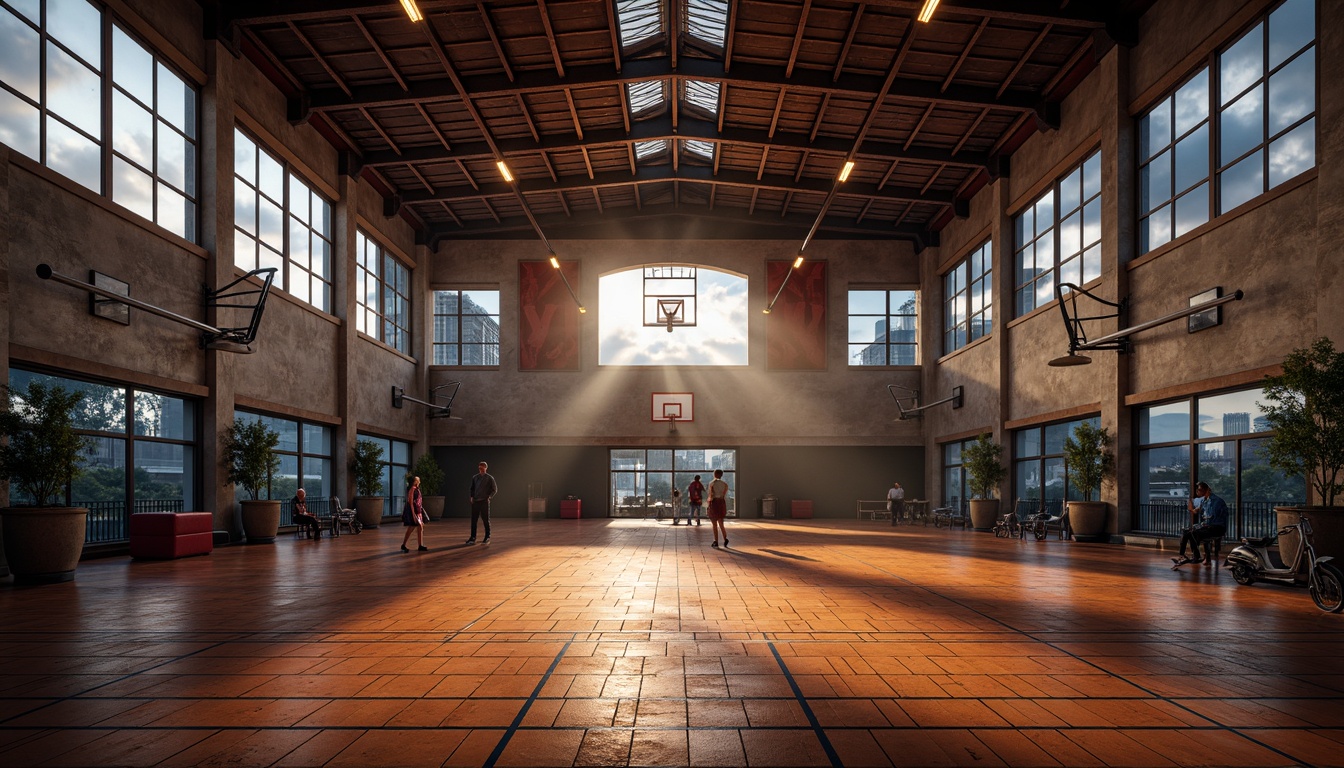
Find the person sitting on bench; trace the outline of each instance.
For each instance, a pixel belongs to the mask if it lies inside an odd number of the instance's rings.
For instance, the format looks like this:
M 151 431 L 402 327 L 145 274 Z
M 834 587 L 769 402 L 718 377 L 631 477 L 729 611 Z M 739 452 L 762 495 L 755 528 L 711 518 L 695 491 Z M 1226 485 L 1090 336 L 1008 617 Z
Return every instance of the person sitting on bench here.
M 311 538 L 321 540 L 321 527 L 320 522 L 316 516 L 309 514 L 306 505 L 306 490 L 300 487 L 291 502 L 292 521 L 299 527 L 311 527 Z
M 1226 530 L 1228 511 L 1224 500 L 1213 494 L 1209 485 L 1202 481 L 1196 484 L 1195 495 L 1200 501 L 1198 511 L 1201 519 L 1184 530 L 1180 541 L 1179 558 L 1173 558 L 1176 567 L 1189 563 L 1202 563 L 1201 548 L 1204 541 L 1222 537 Z M 1192 546 L 1192 555 L 1187 558 L 1186 553 L 1187 546 Z M 1196 509 L 1192 501 L 1191 510 Z

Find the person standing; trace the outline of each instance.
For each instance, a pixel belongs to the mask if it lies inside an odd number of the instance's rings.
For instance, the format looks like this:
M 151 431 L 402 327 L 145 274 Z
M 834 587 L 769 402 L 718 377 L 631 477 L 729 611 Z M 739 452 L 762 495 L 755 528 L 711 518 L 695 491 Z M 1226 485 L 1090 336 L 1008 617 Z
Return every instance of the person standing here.
M 887 494 L 887 510 L 893 521 L 893 523 L 903 516 L 904 507 L 903 503 L 904 495 L 904 490 L 899 482 L 894 482 L 892 487 Z
M 701 475 L 695 475 L 692 482 L 688 487 L 688 494 L 690 505 L 690 509 L 688 517 L 688 526 L 690 523 L 690 518 L 694 517 L 697 526 L 701 525 L 700 524 L 703 502 L 705 491 L 705 487 L 701 481 Z
M 1202 519 L 1184 530 L 1179 545 L 1180 556 L 1173 559 L 1173 570 L 1187 563 L 1198 564 L 1202 562 L 1201 547 L 1205 540 L 1214 539 L 1223 536 L 1226 530 L 1228 511 L 1225 501 L 1212 493 L 1210 486 L 1202 481 L 1195 486 L 1195 497 L 1201 501 L 1198 505 L 1191 501 L 1190 508 L 1193 516 L 1197 510 Z M 1192 546 L 1192 553 L 1190 557 L 1185 556 L 1187 545 Z
M 681 511 L 681 495 L 679 489 L 674 487 L 671 491 L 671 505 L 673 524 L 674 526 L 678 524 Z M 688 523 L 689 526 L 689 518 Z
M 728 547 L 728 539 L 724 525 L 727 510 L 726 499 L 729 490 L 728 485 L 722 478 L 723 472 L 720 468 L 714 471 L 714 478 L 708 489 L 710 498 L 709 515 L 714 535 L 714 541 L 712 547 L 719 548 L 719 535 L 722 531 L 724 549 Z
M 317 517 L 309 513 L 306 506 L 306 489 L 299 488 L 295 496 L 291 500 L 291 508 L 292 518 L 295 524 L 301 527 L 309 527 L 311 537 L 316 540 L 321 540 L 321 529 L 320 522 Z
M 407 497 L 402 514 L 403 524 L 406 528 L 401 547 L 401 552 L 409 552 L 407 545 L 413 529 L 416 534 L 419 552 L 429 550 L 424 544 L 424 523 L 427 518 L 423 505 L 423 496 L 420 490 L 421 478 L 415 476 L 407 493 Z
M 491 535 L 490 518 L 490 508 L 491 500 L 497 491 L 497 485 L 495 479 L 487 472 L 488 466 L 486 462 L 482 461 L 478 464 L 478 473 L 472 477 L 470 485 L 471 523 L 471 536 L 465 543 L 472 546 L 476 543 L 478 520 L 483 520 L 484 526 L 484 543 L 489 544 Z

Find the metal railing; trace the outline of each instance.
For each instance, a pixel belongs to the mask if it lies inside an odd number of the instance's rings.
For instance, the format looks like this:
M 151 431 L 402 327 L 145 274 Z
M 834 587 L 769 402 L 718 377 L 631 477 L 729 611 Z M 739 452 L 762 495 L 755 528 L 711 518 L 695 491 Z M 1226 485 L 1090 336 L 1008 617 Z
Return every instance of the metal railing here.
M 124 501 L 73 501 L 72 506 L 88 508 L 85 545 L 103 544 L 129 541 L 129 518 Z M 163 512 L 184 512 L 182 499 L 174 500 L 136 500 L 130 513 Z
M 1275 507 L 1292 506 L 1302 503 L 1291 501 L 1276 501 L 1272 502 L 1246 502 L 1229 508 L 1229 523 L 1225 538 L 1274 536 L 1277 530 Z M 1133 528 L 1134 533 L 1179 537 L 1181 533 L 1190 523 L 1190 514 L 1184 502 L 1174 503 L 1154 503 L 1138 505 Z

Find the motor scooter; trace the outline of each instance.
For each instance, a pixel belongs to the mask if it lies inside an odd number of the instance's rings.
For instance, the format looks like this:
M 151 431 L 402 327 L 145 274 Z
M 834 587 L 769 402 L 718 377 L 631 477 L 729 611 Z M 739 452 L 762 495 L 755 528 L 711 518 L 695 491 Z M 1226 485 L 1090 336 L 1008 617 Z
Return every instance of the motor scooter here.
M 1306 582 L 1313 601 L 1322 611 L 1337 612 L 1344 608 L 1344 575 L 1328 556 L 1317 557 L 1312 541 L 1312 529 L 1308 516 L 1299 514 L 1299 523 L 1286 525 L 1275 536 L 1260 538 L 1241 538 L 1241 543 L 1227 557 L 1227 567 L 1231 567 L 1233 579 L 1242 585 L 1250 585 L 1257 581 L 1291 584 Z M 1278 539 L 1279 551 L 1269 549 Z M 1289 552 L 1291 557 L 1283 559 Z

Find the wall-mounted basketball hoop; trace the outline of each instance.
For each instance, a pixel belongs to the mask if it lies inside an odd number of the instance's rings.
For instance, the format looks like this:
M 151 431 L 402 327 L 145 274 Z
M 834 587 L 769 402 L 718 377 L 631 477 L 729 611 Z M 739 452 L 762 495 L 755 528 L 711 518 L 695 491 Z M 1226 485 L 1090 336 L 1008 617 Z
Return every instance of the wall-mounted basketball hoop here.
M 250 271 L 217 291 L 206 290 L 204 294 L 204 306 L 208 308 L 226 308 L 246 310 L 250 312 L 247 325 L 234 327 L 216 327 L 130 297 L 129 284 L 95 272 L 95 283 L 89 283 L 55 272 L 48 264 L 39 264 L 36 269 L 37 276 L 44 280 L 51 280 L 84 290 L 110 301 L 92 301 L 91 313 L 129 325 L 129 308 L 136 308 L 201 331 L 200 344 L 201 348 L 240 353 L 254 353 L 250 345 L 255 339 L 277 268 L 265 268 Z M 262 285 L 257 286 L 251 281 L 252 277 L 263 277 Z
M 922 415 L 924 410 L 946 403 L 952 403 L 953 409 L 959 409 L 964 405 L 963 386 L 953 386 L 951 396 L 923 405 L 919 404 L 919 390 L 890 383 L 886 388 L 898 407 L 899 416 L 896 420 L 904 420 Z M 896 388 L 912 394 L 902 398 L 896 394 Z
M 654 392 L 652 398 L 651 421 L 656 422 L 671 422 L 674 429 L 677 423 L 686 423 L 694 421 L 694 394 L 689 392 L 675 393 L 668 393 Z
M 1128 299 L 1113 302 L 1099 297 L 1071 283 L 1061 283 L 1056 286 L 1057 301 L 1069 339 L 1068 353 L 1049 362 L 1049 366 L 1060 367 L 1084 365 L 1091 363 L 1091 357 L 1077 353 L 1084 351 L 1112 350 L 1124 353 L 1129 351 L 1133 334 L 1163 325 L 1185 317 L 1198 316 L 1202 319 L 1198 328 L 1192 327 L 1192 332 L 1221 322 L 1221 315 L 1216 308 L 1244 297 L 1243 291 L 1237 290 L 1228 296 L 1220 296 L 1221 288 L 1212 289 L 1195 296 L 1188 307 L 1137 325 L 1092 339 L 1087 338 L 1087 324 L 1102 321 L 1116 319 L 1122 320 L 1128 309 Z M 1078 304 L 1080 296 L 1111 310 L 1092 315 L 1080 315 Z M 1211 310 L 1216 319 L 1209 321 Z
M 392 385 L 392 406 L 399 409 L 403 407 L 403 401 L 408 401 L 425 406 L 429 408 L 428 418 L 433 419 L 444 418 L 456 420 L 461 420 L 461 416 L 453 416 L 451 410 L 452 403 L 460 389 L 461 381 L 454 381 L 434 387 L 430 391 L 430 401 L 422 400 L 404 393 L 404 388 Z M 440 399 L 439 391 L 452 387 L 451 391 L 446 394 L 446 399 Z
M 643 267 L 643 293 L 644 311 L 643 323 L 645 327 L 664 327 L 670 334 L 677 326 L 692 327 L 697 326 L 697 308 L 698 274 L 696 267 L 674 266 Z

